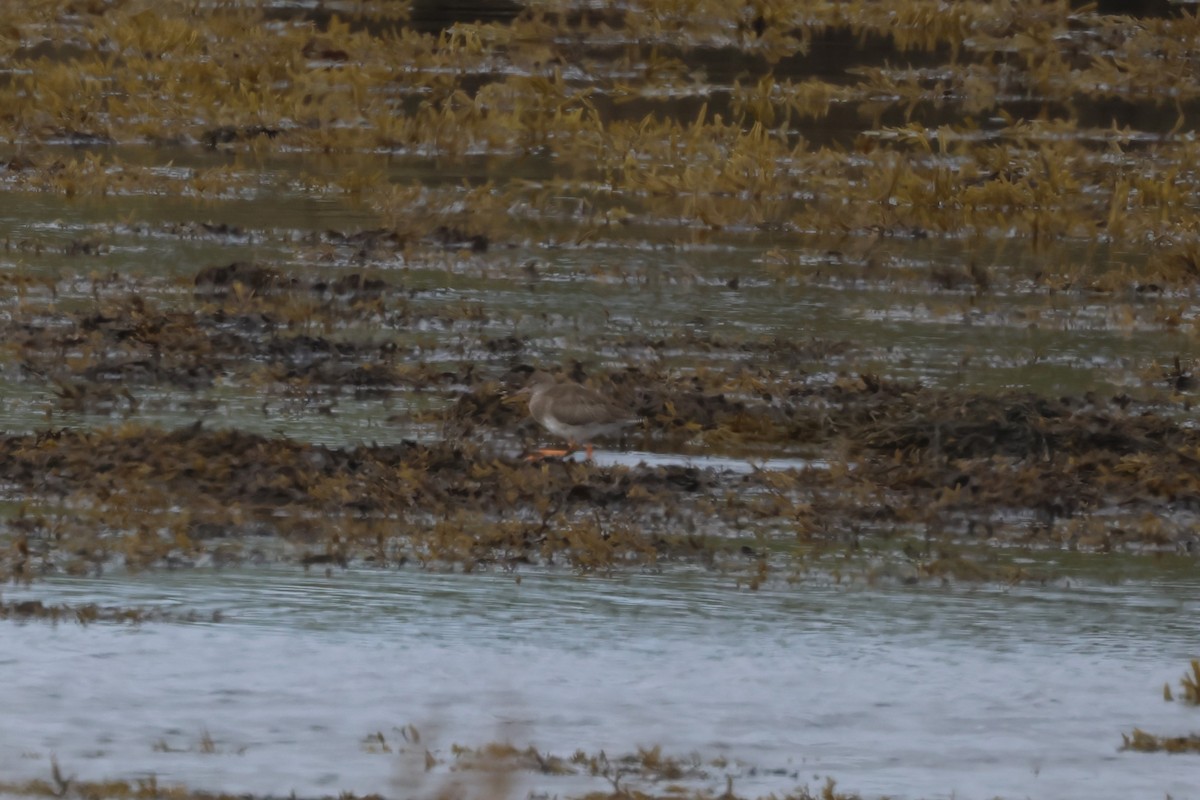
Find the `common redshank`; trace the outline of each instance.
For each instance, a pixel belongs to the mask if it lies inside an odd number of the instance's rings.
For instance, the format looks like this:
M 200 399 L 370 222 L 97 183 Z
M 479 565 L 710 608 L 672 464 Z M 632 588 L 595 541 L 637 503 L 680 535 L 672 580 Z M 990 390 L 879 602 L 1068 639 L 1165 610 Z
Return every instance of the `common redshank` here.
M 529 415 L 549 432 L 567 441 L 568 449 L 542 449 L 537 452 L 542 456 L 565 456 L 575 451 L 579 442 L 584 445 L 588 460 L 592 458 L 593 451 L 592 440 L 598 437 L 617 433 L 627 426 L 639 423 L 640 419 L 593 390 L 574 382 L 558 383 L 552 375 L 536 370 L 525 388 L 516 393 L 517 396 L 529 395 Z

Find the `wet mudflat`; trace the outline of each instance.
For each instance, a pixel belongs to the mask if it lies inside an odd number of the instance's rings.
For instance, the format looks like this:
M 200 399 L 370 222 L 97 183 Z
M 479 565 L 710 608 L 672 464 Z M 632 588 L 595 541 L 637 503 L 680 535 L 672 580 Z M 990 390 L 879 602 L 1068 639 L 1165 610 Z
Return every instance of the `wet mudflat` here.
M 957 620 L 1009 613 L 1007 588 L 1040 608 L 1088 608 L 1099 591 L 1108 613 L 1157 601 L 1158 580 L 1193 589 L 1200 444 L 1193 417 L 1197 264 L 1194 44 L 1200 28 L 1187 8 L 1147 6 L 1129 18 L 1064 4 L 844 4 L 816 7 L 651 3 L 605 9 L 549 3 L 478 18 L 479 9 L 398 4 L 214 5 L 199 18 L 181 6 L 62 3 L 16 14 L 1 35 L 0 128 L 0 450 L 2 615 L 22 639 L 17 671 L 46 635 L 54 658 L 123 651 L 115 642 L 173 641 L 148 659 L 175 675 L 169 650 L 279 645 L 288 623 L 248 624 L 259 601 L 305 631 L 343 624 L 334 597 L 359 585 L 371 594 L 358 625 L 402 637 L 375 602 L 392 590 L 438 606 L 442 579 L 485 608 L 511 595 L 580 611 L 538 657 L 632 633 L 602 610 L 622 595 L 651 615 L 668 584 L 691 615 L 658 677 L 700 647 L 753 648 L 768 631 L 706 622 L 709 602 L 745 614 L 826 592 L 858 642 L 864 610 L 902 620 L 911 602 L 970 606 Z M 1023 755 L 1001 756 L 971 782 L 921 756 L 946 746 L 897 722 L 933 702 L 927 694 L 875 724 L 836 668 L 820 685 L 848 709 L 822 751 L 813 719 L 778 719 L 735 747 L 685 729 L 719 724 L 697 704 L 707 689 L 681 679 L 660 719 L 631 718 L 637 702 L 584 715 L 596 730 L 639 729 L 610 739 L 577 724 L 527 739 L 555 757 L 652 748 L 708 766 L 666 767 L 645 754 L 625 777 L 585 759 L 601 786 L 539 784 L 553 769 L 524 752 L 525 739 L 444 711 L 439 770 L 449 763 L 446 740 L 473 747 L 510 739 L 521 751 L 475 756 L 465 771 L 532 782 L 491 794 L 669 792 L 668 774 L 706 772 L 684 792 L 754 796 L 820 787 L 793 759 L 813 758 L 848 791 L 917 797 L 1039 794 Z M 588 461 L 524 459 L 554 440 L 509 399 L 537 368 L 589 385 L 642 419 Z M 1032 751 L 1077 735 L 1110 758 L 1135 725 L 1185 735 L 1188 722 L 1129 677 L 1148 717 L 1086 704 L 1077 689 L 1054 685 L 1069 732 L 1046 729 Z M 405 789 L 349 768 L 272 784 L 174 765 L 154 773 L 198 791 L 437 794 L 435 785 Z M 1165 615 L 1093 688 L 1118 692 L 1118 677 L 1151 672 L 1158 690 L 1187 664 Z M 1018 674 L 1041 675 L 1056 656 L 1109 651 L 1065 624 L 994 677 L 1019 695 Z M 1194 755 L 1121 753 L 1125 791 L 1184 792 L 1174 778 Z M 20 775 L 49 775 L 49 758 L 86 757 L 97 716 L 73 740 L 42 733 Z M 772 659 L 810 649 L 835 659 L 848 640 L 820 626 L 776 641 Z M 937 675 L 942 687 L 1001 661 L 984 635 Z M 144 780 L 136 750 L 115 748 L 87 779 Z M 942 626 L 882 648 L 901 664 L 912 647 L 958 647 Z M 976 731 L 1017 733 L 974 695 L 961 698 Z M 422 705 L 423 722 L 397 710 L 374 749 L 395 756 L 393 727 L 439 725 Z M 432 652 L 412 692 L 435 692 L 431 665 L 484 658 L 475 653 Z M 758 786 L 745 768 L 730 790 L 714 758 L 784 773 Z M 489 642 L 517 624 L 501 615 L 455 634 Z M 185 588 L 169 609 L 138 587 L 175 579 Z M 650 680 L 634 653 L 608 665 L 635 684 Z M 303 639 L 326 659 L 367 640 Z M 754 662 L 737 662 L 716 682 L 756 681 Z M 541 711 L 530 699 L 535 732 L 578 687 Z M 336 746 L 358 748 L 371 731 L 345 732 Z M 299 758 L 307 743 L 246 764 Z M 300 613 L 310 589 L 324 623 Z M 310 687 L 321 720 L 336 706 Z M 283 709 L 264 696 L 255 711 L 266 718 Z M 132 717 L 128 734 L 160 723 Z M 770 703 L 767 684 L 745 706 Z

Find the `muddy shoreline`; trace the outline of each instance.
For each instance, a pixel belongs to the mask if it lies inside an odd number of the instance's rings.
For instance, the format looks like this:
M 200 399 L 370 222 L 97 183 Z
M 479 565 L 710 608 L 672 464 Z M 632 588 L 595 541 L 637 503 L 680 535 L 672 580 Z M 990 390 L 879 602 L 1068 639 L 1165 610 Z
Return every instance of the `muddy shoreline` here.
M 646 427 L 632 436 L 669 450 L 679 428 L 736 454 L 742 440 L 790 442 L 824 459 L 820 467 L 735 473 L 698 466 L 653 466 L 622 467 L 573 462 L 527 463 L 519 455 L 543 437 L 503 396 L 504 381 L 484 381 L 438 413 L 447 440 L 338 448 L 196 424 L 171 430 L 131 422 L 98 430 L 55 429 L 0 438 L 0 480 L 25 502 L 9 526 L 20 532 L 5 561 L 7 576 L 29 579 L 49 571 L 87 572 L 123 558 L 126 566 L 144 568 L 262 558 L 235 545 L 240 535 L 280 537 L 302 564 L 455 565 L 466 570 L 560 564 L 587 571 L 685 560 L 709 563 L 750 558 L 787 570 L 773 550 L 858 546 L 864 538 L 894 539 L 917 576 L 1003 577 L 962 550 L 975 543 L 1098 551 L 1192 552 L 1195 545 L 1190 523 L 1200 500 L 1194 472 L 1199 434 L 1189 426 L 1141 408 L 1127 399 L 1049 399 L 1026 393 L 986 396 L 886 382 L 872 376 L 846 377 L 820 393 L 809 388 L 790 401 L 739 399 L 695 390 L 667 398 L 654 380 L 632 381 L 627 370 L 595 383 L 619 397 L 624 386 Z M 910 540 L 923 542 L 922 552 L 912 553 Z M 512 370 L 513 385 L 529 368 Z

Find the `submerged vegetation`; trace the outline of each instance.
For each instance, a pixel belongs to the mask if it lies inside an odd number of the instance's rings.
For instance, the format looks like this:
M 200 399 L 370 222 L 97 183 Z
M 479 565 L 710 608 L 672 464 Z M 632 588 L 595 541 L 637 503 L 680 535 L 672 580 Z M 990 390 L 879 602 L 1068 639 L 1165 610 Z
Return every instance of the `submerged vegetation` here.
M 480 19 L 475 8 L 371 1 L 348 4 L 46 2 L 13 8 L 0 35 L 7 68 L 0 83 L 1 192 L 71 217 L 72 223 L 10 225 L 4 236 L 0 366 L 11 393 L 0 471 L 9 498 L 0 575 L 25 581 L 54 570 L 88 575 L 115 563 L 140 568 L 287 558 L 301 563 L 500 567 L 561 563 L 586 572 L 686 559 L 736 571 L 744 584 L 814 573 L 890 579 L 1045 579 L 986 545 L 1192 553 L 1200 442 L 1191 423 L 1193 296 L 1200 274 L 1200 236 L 1194 223 L 1200 85 L 1191 78 L 1200 22 L 1186 7 L 1130 19 L 1069 2 L 636 3 L 600 8 L 551 0 L 500 8 Z M 540 433 L 504 398 L 535 368 L 557 363 L 645 419 L 625 440 L 642 451 L 700 457 L 693 465 L 524 464 L 519 455 Z M 1056 336 L 1081 336 L 1064 349 L 1089 348 L 1088 333 L 1115 340 L 1170 334 L 1127 355 L 1055 361 Z M 834 334 L 806 319 L 816 299 L 861 321 Z M 941 354 L 916 347 L 923 323 L 946 331 Z M 900 316 L 918 327 L 909 340 L 870 329 Z M 1050 383 L 1030 377 L 1047 363 L 1085 373 Z M 703 468 L 707 456 L 751 461 L 749 473 Z M 311 203 L 343 209 L 347 224 L 322 225 Z M 996 349 L 989 332 L 1020 333 L 1016 347 Z M 971 329 L 983 334 L 966 348 L 953 342 Z
M 207 621 L 218 622 L 222 616 L 219 612 L 203 615 L 193 611 L 175 612 L 163 609 L 125 608 L 88 603 L 80 605 L 60 604 L 47 604 L 37 600 L 9 601 L 0 600 L 0 620 L 28 621 L 35 620 L 57 622 L 73 622 L 83 625 L 95 622 L 110 622 L 135 624 L 166 621 L 185 622 Z
M 1123 742 L 1123 749 L 1144 752 L 1164 752 L 1173 754 L 1190 753 L 1200 753 L 1200 734 L 1193 734 L 1177 736 L 1158 736 L 1136 728 L 1129 734 L 1122 734 Z
M 284 177 L 292 190 L 358 201 L 403 236 L 442 223 L 471 223 L 477 234 L 502 238 L 513 224 L 568 223 L 575 243 L 612 237 L 623 226 L 678 228 L 672 238 L 758 230 L 846 237 L 943 237 L 974 242 L 1019 239 L 1040 247 L 1073 240 L 1106 248 L 1088 261 L 1045 270 L 1039 283 L 1055 290 L 1185 289 L 1194 283 L 1200 242 L 1189 220 L 1200 148 L 1187 123 L 1200 107 L 1200 84 L 1191 79 L 1200 22 L 1185 8 L 1165 18 L 1128 19 L 1066 2 L 956 3 L 952 9 L 926 0 L 884 3 L 650 2 L 600 9 L 547 0 L 513 8 L 499 19 L 474 21 L 470 7 L 432 23 L 403 2 L 359 2 L 308 13 L 284 5 L 217 3 L 193 16 L 190 3 L 42 3 L 13 10 L 0 43 L 11 67 L 0 91 L 0 137 L 16 147 L 3 175 L 6 189 L 50 191 L 71 197 L 142 194 L 220 199 L 252 195 L 273 178 L 252 167 L 275 152 L 347 155 L 352 168 Z M 400 182 L 387 176 L 388 157 L 418 156 L 446 167 L 487 156 L 480 180 L 431 184 Z M 223 152 L 210 167 L 167 167 L 136 154 L 179 147 Z M 1130 263 L 1096 264 L 1123 244 L 1142 252 Z M 992 284 L 987 265 L 975 265 L 974 282 Z M 514 159 L 529 177 L 503 179 Z
M 1145 752 L 1165 752 L 1173 754 L 1188 753 L 1200 753 L 1200 734 L 1195 733 L 1173 736 L 1163 736 L 1152 734 L 1135 727 L 1131 733 L 1122 735 L 1123 744 L 1121 749 Z M 1190 706 L 1200 705 L 1200 659 L 1191 659 L 1190 670 L 1183 675 L 1180 681 L 1181 701 Z M 1164 699 L 1171 702 L 1175 699 L 1169 685 L 1164 685 Z
M 544 778 L 566 778 L 568 788 L 563 797 L 585 800 L 750 800 L 755 796 L 736 792 L 728 763 L 720 760 L 704 764 L 695 756 L 679 759 L 664 755 L 659 747 L 640 749 L 634 754 L 611 758 L 602 752 L 594 754 L 578 751 L 565 758 L 531 748 L 519 749 L 506 742 L 493 742 L 474 749 L 455 745 L 443 759 L 435 756 L 420 743 L 419 731 L 406 725 L 403 744 L 397 746 L 403 763 L 412 767 L 411 774 L 402 775 L 392 788 L 397 792 L 420 793 L 401 795 L 437 798 L 487 797 L 493 800 L 520 797 L 519 782 L 524 775 L 534 774 Z M 205 792 L 159 782 L 153 775 L 133 782 L 115 780 L 100 782 L 75 780 L 52 759 L 51 779 L 17 783 L 0 781 L 0 792 L 17 797 L 53 797 L 106 798 L 112 800 L 244 800 L 246 795 Z M 830 778 L 815 792 L 805 785 L 781 795 L 769 794 L 770 800 L 858 800 L 859 795 L 840 791 Z M 394 754 L 383 733 L 376 733 L 363 744 L 373 752 Z M 382 800 L 381 794 L 359 795 L 342 791 L 337 800 Z M 726 775 L 720 793 L 710 786 L 713 777 L 706 770 Z M 610 784 L 605 791 L 582 788 L 595 785 L 597 778 Z
M 1190 3 L 1077 3 L 1066 0 L 804 0 L 464 3 L 391 0 L 40 0 L 6 6 L 0 35 L 0 581 L 26 584 L 48 575 L 281 562 L 329 571 L 350 566 L 504 572 L 560 567 L 588 575 L 691 564 L 742 588 L 809 580 L 868 585 L 1053 582 L 1067 554 L 1151 554 L 1156 564 L 1193 563 L 1200 540 L 1200 433 L 1193 421 L 1200 263 L 1199 15 Z M 562 797 L 738 799 L 733 768 L 698 756 L 557 754 L 499 744 L 432 752 L 413 730 L 364 738 L 368 753 L 413 752 L 412 776 L 435 772 L 426 797 L 509 796 L 521 775 L 576 780 Z M 586 384 L 643 419 L 593 461 L 523 459 L 545 436 L 511 397 L 537 368 Z M 144 780 L 77 781 L 54 765 L 51 780 L 0 784 L 0 795 L 93 798 L 224 798 Z M 220 621 L 197 613 L 0 599 L 0 621 L 81 622 Z M 1196 751 L 1196 736 L 1160 737 L 1134 729 L 1127 750 Z M 788 798 L 848 798 L 830 782 Z M 1180 699 L 1196 705 L 1200 668 L 1194 661 Z M 188 752 L 219 752 L 208 732 Z
M 769 406 L 694 390 L 664 400 L 662 389 L 638 391 L 631 407 L 660 424 L 641 434 L 651 448 L 672 446 L 674 431 L 692 426 L 691 440 L 718 433 L 722 442 L 735 438 L 742 424 L 754 424 L 750 435 L 845 452 L 843 464 L 737 473 L 680 465 L 625 467 L 572 462 L 531 464 L 520 459 L 500 430 L 530 430 L 493 387 L 468 392 L 438 415 L 439 428 L 456 432 L 444 441 L 334 447 L 202 425 L 169 430 L 132 421 L 96 431 L 55 428 L 0 438 L 0 479 L 38 501 L 22 505 L 7 522 L 14 536 L 2 562 L 9 576 L 28 580 L 52 570 L 89 575 L 117 560 L 132 568 L 233 563 L 274 556 L 309 564 L 460 565 L 465 569 L 565 564 L 584 571 L 693 558 L 715 567 L 750 568 L 773 552 L 796 556 L 795 569 L 821 569 L 821 554 L 850 545 L 875 555 L 902 547 L 909 577 L 1038 578 L 1010 567 L 993 552 L 972 553 L 970 543 L 1009 543 L 1109 551 L 1132 547 L 1187 551 L 1192 547 L 1190 516 L 1200 492 L 1194 472 L 1197 433 L 1153 416 L 1018 394 L 963 401 L 952 393 L 858 379 Z M 913 404 L 939 415 L 938 427 L 930 431 Z M 1165 502 L 1179 509 L 1174 520 L 1154 515 Z M 641 376 L 635 385 L 663 385 L 669 378 Z

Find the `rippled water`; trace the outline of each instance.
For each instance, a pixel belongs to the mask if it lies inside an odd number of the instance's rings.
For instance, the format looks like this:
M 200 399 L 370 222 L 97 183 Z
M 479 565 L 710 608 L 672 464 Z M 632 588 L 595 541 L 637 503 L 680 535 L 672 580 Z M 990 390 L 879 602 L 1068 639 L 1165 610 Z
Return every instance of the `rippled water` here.
M 842 789 L 901 797 L 1197 797 L 1195 757 L 1119 752 L 1122 732 L 1187 733 L 1200 719 L 1196 710 L 1162 700 L 1163 683 L 1176 684 L 1196 646 L 1197 583 L 1191 574 L 1102 585 L 1067 581 L 1052 589 L 850 590 L 829 585 L 778 586 L 756 593 L 737 591 L 724 579 L 699 571 L 583 579 L 556 573 L 468 576 L 406 571 L 317 573 L 276 570 L 170 573 L 80 581 L 56 578 L 4 597 L 222 611 L 220 623 L 147 625 L 4 623 L 0 631 L 0 706 L 13 724 L 0 725 L 0 775 L 47 778 L 51 756 L 77 778 L 146 778 L 204 789 L 277 795 L 379 792 L 390 797 L 422 796 L 449 778 L 444 764 L 425 774 L 422 755 L 372 752 L 363 740 L 379 732 L 394 750 L 406 746 L 399 730 L 414 724 L 435 756 L 452 760 L 449 747 L 504 740 L 567 757 L 577 749 L 616 755 L 659 744 L 668 755 L 729 760 L 725 769 L 708 766 L 707 785 L 723 791 L 727 772 L 740 796 L 753 796 L 835 778 Z M 598 777 L 526 775 L 513 791 L 575 792 L 612 788 Z

